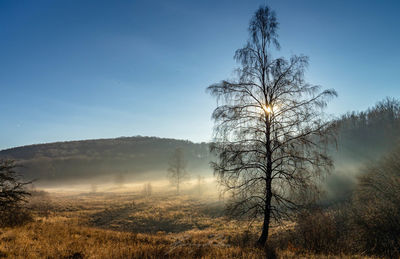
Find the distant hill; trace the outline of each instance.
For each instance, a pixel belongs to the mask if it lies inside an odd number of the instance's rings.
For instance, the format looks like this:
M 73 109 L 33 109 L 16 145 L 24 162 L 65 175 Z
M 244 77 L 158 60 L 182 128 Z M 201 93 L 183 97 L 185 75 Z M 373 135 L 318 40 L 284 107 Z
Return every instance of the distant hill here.
M 124 137 L 112 139 L 103 139 L 62 142 L 24 146 L 0 151 L 0 158 L 11 158 L 16 160 L 24 167 L 20 169 L 26 179 L 38 179 L 38 183 L 45 184 L 75 182 L 95 182 L 110 181 L 121 182 L 121 179 L 132 181 L 141 181 L 164 180 L 168 166 L 168 161 L 175 149 L 179 147 L 184 149 L 185 156 L 188 161 L 188 170 L 194 178 L 199 174 L 213 174 L 208 163 L 215 158 L 209 154 L 209 143 L 193 143 L 189 141 L 163 138 L 139 136 L 135 137 Z M 351 189 L 357 175 L 362 173 L 362 167 L 365 163 L 376 161 L 383 155 L 400 144 L 400 101 L 389 98 L 378 103 L 366 111 L 348 113 L 335 121 L 338 129 L 337 145 L 331 147 L 331 154 L 335 163 L 335 172 L 326 181 L 326 190 L 333 196 L 346 196 Z
M 45 183 L 49 184 L 59 182 L 63 183 L 81 181 L 87 179 L 94 181 L 103 177 L 108 178 L 112 177 L 129 180 L 152 180 L 165 178 L 169 159 L 177 147 L 183 148 L 188 162 L 188 170 L 193 174 L 211 174 L 209 163 L 211 159 L 207 143 L 193 143 L 189 141 L 163 138 L 139 136 L 135 137 L 123 137 L 112 139 L 103 139 L 61 142 L 23 146 L 0 151 L 0 158 L 9 158 L 17 160 L 19 164 L 24 166 L 20 169 L 26 179 L 38 179 L 38 183 Z

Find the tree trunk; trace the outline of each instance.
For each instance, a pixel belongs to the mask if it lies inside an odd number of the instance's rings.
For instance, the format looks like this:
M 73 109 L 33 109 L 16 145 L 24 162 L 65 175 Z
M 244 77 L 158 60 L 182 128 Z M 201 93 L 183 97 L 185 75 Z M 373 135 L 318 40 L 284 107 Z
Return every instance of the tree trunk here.
M 264 212 L 264 218 L 261 236 L 258 240 L 257 244 L 260 246 L 265 246 L 267 242 L 268 238 L 271 211 L 272 187 L 272 154 L 271 149 L 270 132 L 269 114 L 266 114 L 266 149 L 267 153 L 266 158 L 267 167 L 266 176 L 265 197 Z M 264 97 L 267 98 L 267 96 Z
M 262 231 L 261 235 L 258 240 L 257 243 L 259 246 L 265 246 L 266 243 L 268 238 L 269 228 L 269 223 L 267 219 L 265 217 L 263 224 Z
M 269 233 L 270 218 L 271 212 L 271 199 L 272 195 L 271 188 L 271 180 L 267 181 L 267 186 L 266 201 L 264 211 L 264 218 L 261 235 L 258 240 L 257 243 L 259 246 L 265 246 L 267 242 Z

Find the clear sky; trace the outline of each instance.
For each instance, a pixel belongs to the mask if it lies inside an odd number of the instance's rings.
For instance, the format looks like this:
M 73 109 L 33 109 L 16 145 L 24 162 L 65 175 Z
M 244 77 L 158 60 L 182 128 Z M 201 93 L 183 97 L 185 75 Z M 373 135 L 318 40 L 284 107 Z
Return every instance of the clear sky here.
M 265 0 L 250 1 L 238 0 L 140 0 L 136 1 L 68 0 L 28 1 L 0 0 L 0 149 L 29 144 L 59 141 L 142 135 L 187 139 L 197 142 L 210 140 L 212 131 L 211 112 L 216 106 L 216 101 L 204 91 L 208 85 L 233 76 L 232 72 L 236 65 L 233 59 L 234 50 L 243 46 L 247 38 L 248 22 L 254 12 Z M 310 56 L 310 66 L 306 76 L 310 83 L 321 85 L 325 88 L 335 88 L 340 96 L 328 105 L 328 112 L 337 116 L 351 110 L 364 110 L 387 96 L 400 98 L 400 1 L 337 0 L 333 1 L 309 0 L 267 0 L 268 4 L 276 10 L 280 25 L 281 55 L 304 54 Z

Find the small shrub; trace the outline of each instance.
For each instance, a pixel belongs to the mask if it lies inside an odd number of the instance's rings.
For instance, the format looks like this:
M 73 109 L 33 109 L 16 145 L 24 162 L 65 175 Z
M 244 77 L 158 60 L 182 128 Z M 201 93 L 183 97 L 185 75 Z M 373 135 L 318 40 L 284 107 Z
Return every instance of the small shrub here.
M 288 249 L 293 252 L 297 253 L 304 252 L 311 252 L 319 254 L 338 254 L 349 251 L 351 245 L 349 233 L 349 216 L 347 207 L 343 206 L 339 208 L 331 209 L 316 208 L 309 210 L 305 210 L 298 214 L 294 229 L 287 230 L 272 237 L 272 243 L 276 246 L 282 249 Z
M 15 208 L 5 211 L 1 211 L 0 214 L 0 227 L 13 227 L 22 225 L 29 222 L 33 221 L 33 218 L 31 213 L 27 210 L 23 208 Z
M 27 221 L 31 220 L 31 216 L 22 206 L 23 203 L 26 202 L 26 197 L 31 194 L 26 190 L 25 186 L 32 182 L 26 182 L 22 181 L 20 177 L 16 171 L 16 163 L 12 160 L 0 160 L 0 226 L 14 226 L 22 224 Z

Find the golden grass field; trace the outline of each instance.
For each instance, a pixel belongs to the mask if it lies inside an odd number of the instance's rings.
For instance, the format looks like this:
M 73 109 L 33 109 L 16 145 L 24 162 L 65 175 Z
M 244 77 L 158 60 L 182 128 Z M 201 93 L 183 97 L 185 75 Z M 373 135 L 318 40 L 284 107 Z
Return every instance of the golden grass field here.
M 253 247 L 258 231 L 259 223 L 255 222 L 249 229 L 248 222 L 229 220 L 223 214 L 223 204 L 215 197 L 205 197 L 200 199 L 189 196 L 178 196 L 157 194 L 150 197 L 145 197 L 135 193 L 49 194 L 40 193 L 33 196 L 27 205 L 34 214 L 34 220 L 22 226 L 11 228 L 0 228 L 0 258 L 156 258 L 266 258 L 264 250 Z M 277 251 L 278 258 L 342 258 L 346 256 L 327 256 L 304 254 L 298 254 L 294 247 L 284 251 Z M 272 231 L 272 235 L 278 235 L 282 228 L 275 227 Z M 350 256 L 346 258 L 363 258 L 356 256 Z

